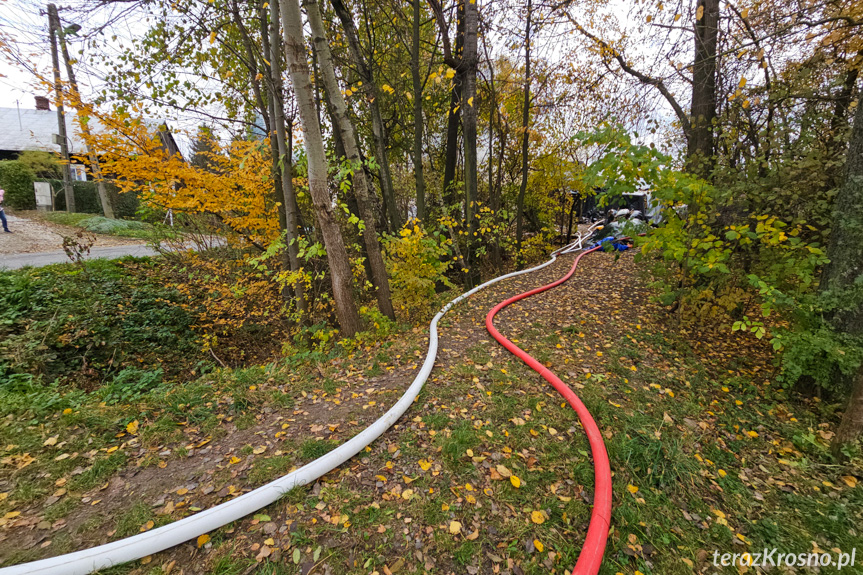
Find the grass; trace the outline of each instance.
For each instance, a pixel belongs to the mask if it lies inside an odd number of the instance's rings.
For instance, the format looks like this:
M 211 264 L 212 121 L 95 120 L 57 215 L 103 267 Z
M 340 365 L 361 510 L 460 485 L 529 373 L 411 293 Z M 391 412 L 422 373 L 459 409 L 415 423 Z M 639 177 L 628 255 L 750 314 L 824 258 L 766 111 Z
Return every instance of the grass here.
M 44 220 L 63 225 L 82 228 L 92 233 L 140 239 L 151 239 L 155 237 L 156 229 L 150 224 L 134 220 L 111 219 L 90 214 L 59 212 L 51 212 L 40 215 Z

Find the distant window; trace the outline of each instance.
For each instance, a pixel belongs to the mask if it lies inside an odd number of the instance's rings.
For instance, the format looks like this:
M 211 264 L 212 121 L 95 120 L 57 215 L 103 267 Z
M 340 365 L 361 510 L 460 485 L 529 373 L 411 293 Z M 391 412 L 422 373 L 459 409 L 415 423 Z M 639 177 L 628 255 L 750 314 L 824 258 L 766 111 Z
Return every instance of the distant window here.
M 87 181 L 87 175 L 85 166 L 81 165 L 76 165 L 72 164 L 71 167 L 71 176 L 73 180 L 78 181 Z

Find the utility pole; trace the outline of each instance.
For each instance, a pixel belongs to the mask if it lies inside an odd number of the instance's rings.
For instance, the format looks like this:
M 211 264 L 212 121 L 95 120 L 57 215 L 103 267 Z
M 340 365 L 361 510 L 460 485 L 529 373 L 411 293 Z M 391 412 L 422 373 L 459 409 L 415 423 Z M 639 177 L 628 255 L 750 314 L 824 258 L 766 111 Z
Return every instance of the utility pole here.
M 65 32 L 58 27 L 57 32 L 67 73 L 71 97 L 71 104 L 77 111 L 82 134 L 84 138 L 92 173 L 96 181 L 97 189 L 104 217 L 114 219 L 114 214 L 102 175 L 97 156 L 91 146 L 92 139 L 89 125 L 82 118 L 82 101 L 65 38 Z
M 67 134 L 63 104 L 63 100 L 57 42 L 57 33 L 60 28 L 60 23 L 57 9 L 55 4 L 48 4 L 48 19 L 55 90 L 57 100 L 56 104 L 58 121 L 58 136 L 61 153 L 66 163 L 63 170 L 64 191 L 66 202 L 66 211 L 71 213 L 75 211 L 74 193 L 72 188 L 70 174 L 71 164 L 69 155 Z

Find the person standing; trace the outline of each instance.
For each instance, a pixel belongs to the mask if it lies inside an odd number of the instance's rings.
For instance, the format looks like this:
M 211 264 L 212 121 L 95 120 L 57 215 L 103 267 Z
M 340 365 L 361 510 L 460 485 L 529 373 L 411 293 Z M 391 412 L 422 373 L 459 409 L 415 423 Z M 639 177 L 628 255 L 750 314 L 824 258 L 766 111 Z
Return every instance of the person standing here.
M 5 190 L 0 186 L 0 222 L 2 222 L 3 229 L 7 233 L 13 233 L 9 229 L 3 206 L 5 198 Z

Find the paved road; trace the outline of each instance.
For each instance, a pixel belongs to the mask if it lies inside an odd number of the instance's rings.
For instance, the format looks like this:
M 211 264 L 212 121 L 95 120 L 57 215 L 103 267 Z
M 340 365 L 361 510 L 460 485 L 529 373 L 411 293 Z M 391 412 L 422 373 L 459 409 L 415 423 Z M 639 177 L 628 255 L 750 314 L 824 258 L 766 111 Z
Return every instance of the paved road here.
M 70 261 L 63 250 L 56 251 L 9 255 L 0 253 L 0 269 L 18 269 L 28 266 L 38 267 L 58 263 L 66 263 Z M 100 258 L 113 259 L 125 256 L 150 256 L 155 255 L 155 251 L 142 244 L 125 245 L 91 248 L 88 259 L 95 259 Z

